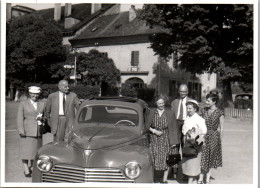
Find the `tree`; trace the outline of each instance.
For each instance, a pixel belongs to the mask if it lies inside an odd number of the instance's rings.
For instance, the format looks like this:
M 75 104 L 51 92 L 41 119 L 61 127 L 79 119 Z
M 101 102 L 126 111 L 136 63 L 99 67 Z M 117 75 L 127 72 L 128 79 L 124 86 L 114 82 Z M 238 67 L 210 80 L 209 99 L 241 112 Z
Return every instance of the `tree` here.
M 43 20 L 42 18 L 35 15 L 26 15 L 14 19 L 7 23 L 6 64 L 6 73 L 7 79 L 11 82 L 19 83 L 20 84 L 34 82 L 32 83 L 40 82 L 44 83 L 48 83 L 52 81 L 57 81 L 54 79 L 63 76 L 59 71 L 63 65 L 61 62 L 65 61 L 66 57 L 65 49 L 62 44 L 62 35 L 61 28 L 55 21 L 51 20 Z
M 222 4 L 203 4 L 199 5 L 193 4 L 180 5 L 174 4 L 150 4 L 144 6 L 138 17 L 141 19 L 146 20 L 148 25 L 153 26 L 158 25 L 165 29 L 164 33 L 151 36 L 151 46 L 156 54 L 167 59 L 174 53 L 180 54 L 177 60 L 181 62 L 180 67 L 190 72 L 200 74 L 205 72 L 217 74 L 218 78 L 223 83 L 224 96 L 226 105 L 232 101 L 231 90 L 231 82 L 244 80 L 249 83 L 253 83 L 253 6 L 241 4 L 240 5 Z
M 82 83 L 86 85 L 100 85 L 101 87 L 101 91 L 102 95 L 106 95 L 103 93 L 107 91 L 108 87 L 116 87 L 117 85 L 120 81 L 120 72 L 116 67 L 112 59 L 107 57 L 107 55 L 100 52 L 94 49 L 86 53 L 80 52 L 82 53 L 77 54 L 77 71 L 82 74 Z

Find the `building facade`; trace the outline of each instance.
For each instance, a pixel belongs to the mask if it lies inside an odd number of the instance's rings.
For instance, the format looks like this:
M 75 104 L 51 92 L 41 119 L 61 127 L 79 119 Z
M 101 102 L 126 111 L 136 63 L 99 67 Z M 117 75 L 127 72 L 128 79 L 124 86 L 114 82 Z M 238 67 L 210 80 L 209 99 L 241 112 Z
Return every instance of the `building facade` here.
M 77 35 L 73 38 L 69 40 L 73 48 L 76 48 L 78 52 L 83 52 L 88 53 L 91 49 L 95 49 L 103 53 L 106 53 L 109 58 L 113 59 L 116 66 L 121 72 L 121 83 L 127 83 L 137 88 L 148 87 L 155 88 L 158 93 L 166 94 L 173 99 L 178 97 L 178 88 L 181 83 L 185 83 L 188 85 L 190 96 L 200 101 L 211 90 L 216 88 L 216 74 L 209 74 L 195 75 L 179 69 L 178 64 L 173 58 L 166 62 L 157 55 L 150 46 L 149 36 L 167 31 L 159 27 L 149 28 L 144 21 L 136 18 L 137 11 L 135 6 L 117 4 L 101 16 L 90 23 Z M 124 8 L 120 8 L 121 5 Z

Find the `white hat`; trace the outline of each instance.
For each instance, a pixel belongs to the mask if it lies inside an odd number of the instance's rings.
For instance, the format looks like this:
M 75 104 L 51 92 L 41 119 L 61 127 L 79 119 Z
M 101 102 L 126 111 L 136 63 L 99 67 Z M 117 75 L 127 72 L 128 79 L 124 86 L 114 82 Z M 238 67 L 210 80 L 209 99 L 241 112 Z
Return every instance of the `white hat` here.
M 188 99 L 186 103 L 190 102 L 196 104 L 198 107 L 199 105 L 197 101 L 193 99 L 189 99 L 189 101 Z
M 37 86 L 29 86 L 31 87 L 27 87 L 29 88 L 29 92 L 32 93 L 36 93 L 36 94 L 41 92 L 41 88 Z

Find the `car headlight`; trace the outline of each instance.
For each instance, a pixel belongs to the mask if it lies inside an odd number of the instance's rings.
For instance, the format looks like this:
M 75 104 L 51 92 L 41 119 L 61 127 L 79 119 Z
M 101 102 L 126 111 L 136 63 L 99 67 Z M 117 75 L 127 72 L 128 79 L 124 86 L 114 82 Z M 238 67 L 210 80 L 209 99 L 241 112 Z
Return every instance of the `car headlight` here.
M 47 172 L 51 170 L 52 166 L 52 162 L 50 158 L 51 157 L 45 156 L 39 156 L 36 162 L 37 166 L 38 169 L 42 172 Z
M 135 178 L 139 177 L 141 171 L 141 167 L 140 166 L 137 162 L 133 161 L 128 163 L 125 165 L 125 174 L 128 178 L 133 179 L 137 179 Z

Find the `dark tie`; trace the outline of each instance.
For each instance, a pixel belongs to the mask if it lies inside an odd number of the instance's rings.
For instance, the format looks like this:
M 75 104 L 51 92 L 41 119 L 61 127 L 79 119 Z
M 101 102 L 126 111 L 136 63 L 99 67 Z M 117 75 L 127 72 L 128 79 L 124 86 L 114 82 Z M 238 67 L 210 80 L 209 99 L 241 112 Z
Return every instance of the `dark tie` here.
M 63 94 L 63 112 L 65 116 L 65 109 L 66 103 L 65 98 L 65 94 Z
M 183 108 L 182 99 L 180 100 L 181 106 L 180 107 L 179 118 L 177 119 L 182 120 L 183 120 Z

